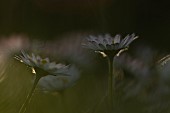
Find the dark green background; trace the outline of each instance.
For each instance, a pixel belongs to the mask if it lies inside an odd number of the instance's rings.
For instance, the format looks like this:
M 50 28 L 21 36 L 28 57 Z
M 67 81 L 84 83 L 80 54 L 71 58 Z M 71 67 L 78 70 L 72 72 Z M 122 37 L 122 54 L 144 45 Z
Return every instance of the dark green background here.
M 28 0 L 0 0 L 0 34 L 23 33 L 28 34 L 31 38 L 35 38 L 50 39 L 55 37 L 55 36 L 69 32 L 73 32 L 88 31 L 99 33 L 110 33 L 114 35 L 117 33 L 123 34 L 132 33 L 134 32 L 140 36 L 142 40 L 156 47 L 164 49 L 168 48 L 169 43 L 167 42 L 170 36 L 169 33 L 170 21 L 169 23 L 170 16 L 169 1 L 165 0 L 161 1 L 156 0 L 69 0 Z

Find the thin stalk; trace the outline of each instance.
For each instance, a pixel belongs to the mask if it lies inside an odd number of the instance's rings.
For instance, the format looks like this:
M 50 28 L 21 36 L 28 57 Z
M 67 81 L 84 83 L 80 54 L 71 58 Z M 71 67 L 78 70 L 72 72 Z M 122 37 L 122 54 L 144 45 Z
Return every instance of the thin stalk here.
M 63 113 L 68 113 L 68 109 L 67 105 L 66 96 L 64 95 L 66 95 L 64 90 L 60 91 L 59 93 L 61 97 L 61 104 L 62 108 L 61 106 Z
M 19 113 L 25 113 L 27 106 L 30 102 L 35 90 L 37 84 L 41 77 L 37 77 L 36 75 L 36 78 L 32 87 L 32 88 L 25 101 L 21 107 Z
M 111 113 L 113 112 L 113 91 L 114 85 L 115 83 L 113 82 L 115 82 L 113 78 L 113 57 L 109 57 L 108 55 L 107 59 L 108 57 L 108 66 L 109 70 L 108 83 L 108 97 L 109 111 Z

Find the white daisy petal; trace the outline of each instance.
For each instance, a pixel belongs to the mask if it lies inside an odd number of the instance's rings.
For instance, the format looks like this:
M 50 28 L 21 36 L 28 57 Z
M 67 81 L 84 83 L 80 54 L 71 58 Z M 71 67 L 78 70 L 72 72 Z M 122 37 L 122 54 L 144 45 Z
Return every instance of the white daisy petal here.
M 92 44 L 92 47 L 91 44 L 87 43 L 89 44 L 82 44 L 83 49 L 84 48 L 87 48 L 92 50 L 96 50 L 95 46 L 94 48 Z
M 138 38 L 138 36 L 134 37 L 135 36 L 131 36 L 131 39 L 130 37 L 129 41 L 124 45 L 127 46 L 131 43 L 133 43 L 131 42 Z
M 34 64 L 37 64 L 37 60 L 35 55 L 32 53 L 32 59 L 30 59 L 34 62 L 36 63 Z
M 128 41 L 130 36 L 129 37 L 129 33 L 124 39 L 122 39 L 121 43 L 120 43 L 122 47 L 126 45 L 127 41 Z
M 55 69 L 56 68 L 56 64 L 57 63 L 53 62 L 49 64 L 49 68 L 51 69 Z
M 120 35 L 116 35 L 114 38 L 113 43 L 115 44 L 120 43 L 120 40 L 121 36 Z
M 103 45 L 105 48 L 106 50 L 106 44 L 108 43 L 105 43 L 103 37 L 101 36 L 98 37 L 99 42 L 98 43 Z
M 109 44 L 109 46 L 112 42 L 111 43 L 112 37 L 109 35 L 111 34 L 106 34 L 103 39 L 105 43 L 105 45 Z
M 38 63 L 39 62 L 40 62 L 42 58 L 39 56 L 36 57 Z
M 24 58 L 24 57 L 21 56 L 23 62 L 28 65 L 30 66 L 34 66 L 34 64 L 32 64 L 29 60 Z
M 57 69 L 64 68 L 66 66 L 64 64 L 58 63 L 60 64 L 56 64 L 55 66 Z
M 28 57 L 28 56 L 22 49 L 21 52 L 23 56 L 23 57 L 27 59 Z
M 45 59 L 47 62 L 48 64 L 50 62 L 49 58 L 45 58 Z
M 93 43 L 89 43 L 86 45 L 94 50 L 98 50 L 100 48 L 96 47 Z

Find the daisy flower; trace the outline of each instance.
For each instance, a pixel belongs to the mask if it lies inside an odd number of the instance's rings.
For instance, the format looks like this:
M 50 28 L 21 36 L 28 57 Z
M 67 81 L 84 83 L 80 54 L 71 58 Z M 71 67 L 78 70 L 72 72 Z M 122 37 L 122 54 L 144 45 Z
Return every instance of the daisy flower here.
M 32 68 L 32 72 L 36 74 L 36 76 L 38 76 L 42 77 L 48 75 L 52 75 L 56 76 L 59 73 L 61 73 L 61 70 L 68 68 L 69 66 L 59 63 L 57 64 L 54 62 L 50 62 L 49 58 L 42 58 L 39 56 L 32 53 L 32 55 L 29 55 L 23 51 L 21 51 L 22 54 L 18 56 L 15 56 L 15 58 L 21 62 L 22 62 L 28 66 Z
M 34 83 L 29 94 L 28 95 L 23 105 L 22 105 L 20 110 L 19 113 L 24 113 L 26 110 L 27 106 L 29 103 L 32 97 L 36 87 L 40 79 L 48 75 L 52 75 L 55 76 L 62 75 L 60 76 L 66 75 L 66 76 L 70 74 L 66 73 L 69 69 L 70 67 L 60 63 L 58 64 L 57 64 L 54 62 L 50 62 L 49 58 L 41 58 L 40 56 L 36 55 L 35 56 L 32 52 L 32 55 L 29 55 L 23 51 L 21 51 L 22 54 L 18 56 L 15 56 L 15 58 L 21 62 L 22 62 L 28 66 L 32 68 L 32 72 L 36 74 L 36 79 L 35 77 Z
M 113 76 L 113 70 L 114 66 L 113 64 L 113 60 L 115 56 L 119 56 L 123 51 L 127 50 L 130 44 L 131 43 L 136 39 L 139 37 L 134 35 L 136 34 L 127 35 L 125 38 L 121 38 L 120 34 L 113 37 L 111 35 L 107 34 L 104 35 L 94 36 L 90 35 L 87 39 L 87 42 L 81 45 L 83 46 L 83 47 L 91 49 L 98 53 L 102 54 L 104 56 L 102 57 L 107 57 L 108 61 L 108 99 L 109 111 L 112 112 L 113 110 L 113 105 L 114 107 L 113 100 L 113 91 L 115 88 L 115 76 Z
M 113 37 L 111 35 L 107 34 L 103 35 L 99 35 L 98 37 L 90 35 L 87 39 L 87 43 L 82 44 L 83 47 L 91 49 L 102 54 L 104 57 L 110 55 L 115 56 L 116 54 L 119 55 L 119 52 L 122 52 L 122 50 L 126 50 L 129 46 L 129 44 L 133 42 L 134 40 L 138 38 L 138 36 L 135 36 L 135 34 L 128 35 L 124 38 L 122 39 L 120 35 L 117 35 Z

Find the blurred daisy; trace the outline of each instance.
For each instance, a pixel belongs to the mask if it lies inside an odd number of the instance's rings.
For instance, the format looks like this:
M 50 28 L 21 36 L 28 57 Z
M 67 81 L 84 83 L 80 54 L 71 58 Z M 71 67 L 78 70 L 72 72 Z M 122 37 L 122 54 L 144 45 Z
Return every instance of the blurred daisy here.
M 163 66 L 167 64 L 168 62 L 169 64 L 170 59 L 170 55 L 166 55 L 166 56 L 162 58 L 159 60 L 158 60 L 157 64 Z
M 165 56 L 164 57 L 157 61 L 157 68 L 161 76 L 160 77 L 161 80 L 165 83 L 169 84 L 170 82 L 170 75 L 169 77 L 170 73 L 170 54 L 169 54 Z
M 41 58 L 40 56 L 36 55 L 35 56 L 32 52 L 32 55 L 29 55 L 23 51 L 21 51 L 22 53 L 22 55 L 16 56 L 14 57 L 18 60 L 22 62 L 28 66 L 32 68 L 32 72 L 36 74 L 36 78 L 35 79 L 32 87 L 30 92 L 27 97 L 26 100 L 22 106 L 19 112 L 20 113 L 24 113 L 28 104 L 29 104 L 31 98 L 39 81 L 42 78 L 48 75 L 58 76 L 58 75 L 62 76 L 69 75 L 68 71 L 70 67 L 63 64 L 57 64 L 54 62 L 50 62 L 49 58 Z
M 124 38 L 122 40 L 120 35 L 117 35 L 113 37 L 108 34 L 103 35 L 105 36 L 99 35 L 98 37 L 90 35 L 87 39 L 87 43 L 83 44 L 82 43 L 83 47 L 91 49 L 96 51 L 102 54 L 104 57 L 109 55 L 114 56 L 117 54 L 118 56 L 119 54 L 119 52 L 123 52 L 123 50 L 126 50 L 128 48 L 129 44 L 133 42 L 134 40 L 138 38 L 138 36 L 135 36 L 135 34 L 128 35 Z
M 32 55 L 29 55 L 23 51 L 21 51 L 22 53 L 22 55 L 16 56 L 14 57 L 21 62 L 22 62 L 28 66 L 32 68 L 32 72 L 36 74 L 37 76 L 42 77 L 48 75 L 52 75 L 56 76 L 59 72 L 60 73 L 62 72 L 60 71 L 69 67 L 65 65 L 60 63 L 58 64 L 57 64 L 54 62 L 50 62 L 49 58 L 42 58 L 39 56 L 32 53 Z
M 62 73 L 67 74 L 65 75 L 70 75 L 68 76 L 64 76 L 60 75 L 56 76 L 51 76 L 53 75 L 46 76 L 41 79 L 40 80 L 38 84 L 38 88 L 40 91 L 47 92 L 55 93 L 56 92 L 61 91 L 74 85 L 79 78 L 80 76 L 80 71 L 75 67 L 77 66 L 71 65 L 70 65 L 68 69 L 64 69 Z

